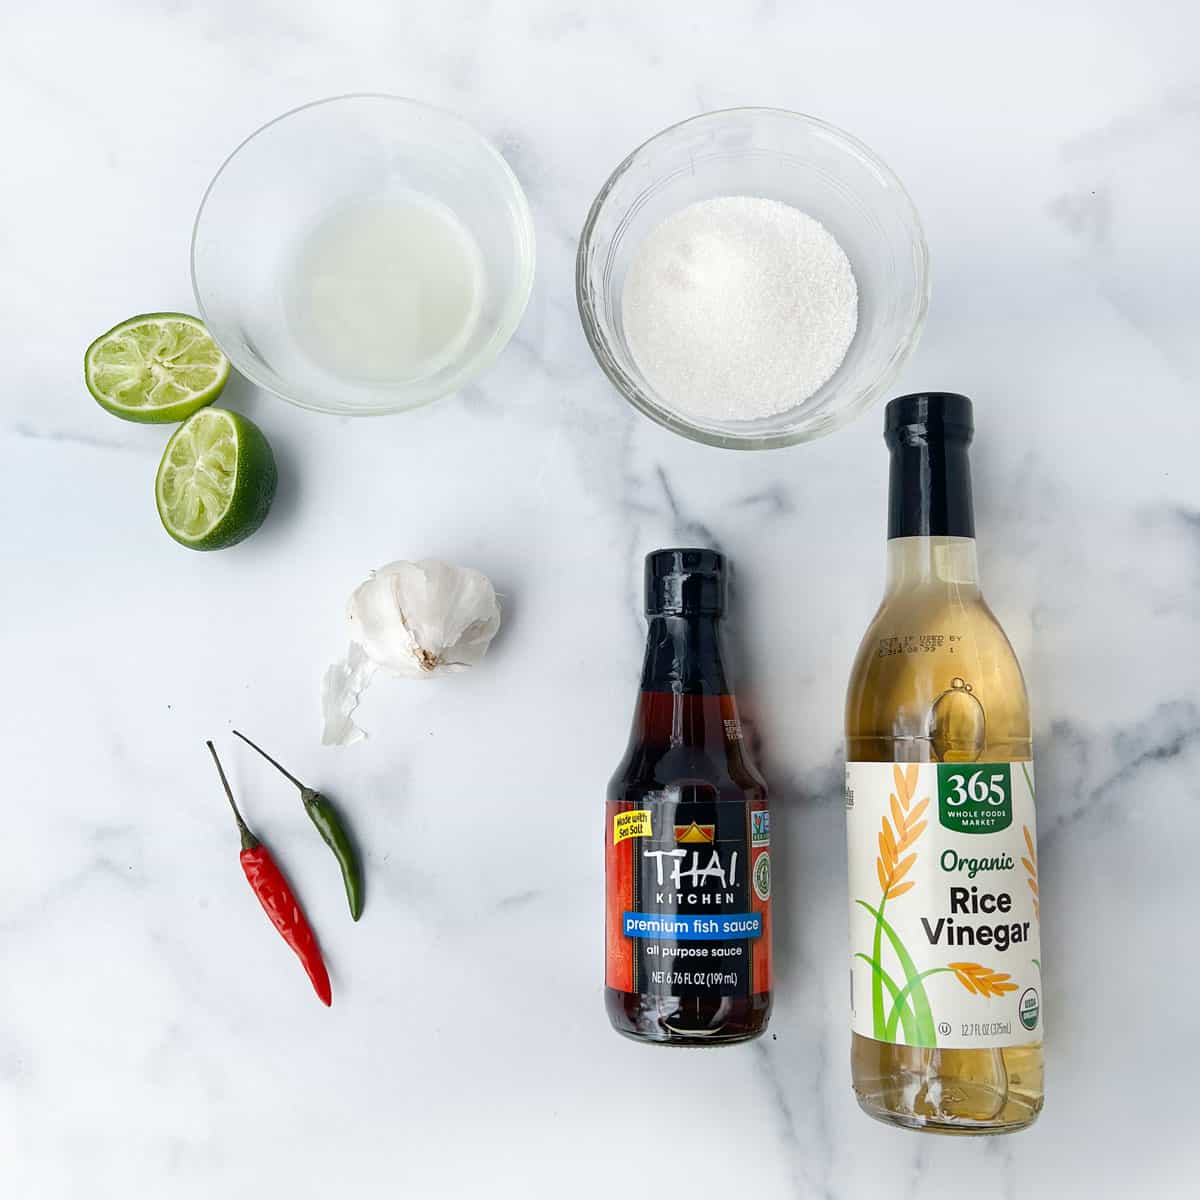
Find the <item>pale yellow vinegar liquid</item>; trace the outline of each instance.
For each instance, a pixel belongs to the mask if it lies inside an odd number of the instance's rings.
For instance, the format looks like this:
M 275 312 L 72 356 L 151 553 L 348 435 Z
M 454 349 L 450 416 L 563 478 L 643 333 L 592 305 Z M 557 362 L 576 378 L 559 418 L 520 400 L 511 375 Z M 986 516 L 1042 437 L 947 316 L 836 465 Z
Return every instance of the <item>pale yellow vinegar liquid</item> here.
M 283 300 L 290 331 L 303 352 L 316 364 L 341 378 L 371 382 L 404 382 L 428 377 L 452 361 L 468 342 L 479 320 L 484 290 L 483 254 L 471 233 L 445 204 L 421 193 L 403 190 L 351 202 L 332 211 L 302 238 L 282 280 Z
M 979 592 L 974 540 L 966 537 L 898 537 L 888 542 L 888 585 L 884 600 L 859 649 L 848 689 L 846 711 L 847 762 L 1031 761 L 1030 713 L 1023 677 L 1009 641 Z M 944 1050 L 888 1044 L 852 1033 L 851 1063 L 854 1089 L 861 1106 L 873 1117 L 906 1127 L 953 1133 L 997 1133 L 1019 1130 L 1034 1121 L 1043 1104 L 1043 1059 L 1041 1041 L 1008 1049 Z M 943 635 L 936 649 L 880 654 L 885 639 L 928 636 Z

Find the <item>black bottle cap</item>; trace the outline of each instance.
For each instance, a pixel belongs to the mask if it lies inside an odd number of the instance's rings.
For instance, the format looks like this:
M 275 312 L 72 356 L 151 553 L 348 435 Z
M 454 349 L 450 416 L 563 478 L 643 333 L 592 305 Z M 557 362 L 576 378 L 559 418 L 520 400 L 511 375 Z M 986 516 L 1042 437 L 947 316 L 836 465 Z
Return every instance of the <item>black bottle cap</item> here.
M 972 402 L 965 395 L 945 392 L 925 392 L 905 395 L 891 400 L 885 410 L 885 440 L 889 447 L 938 440 L 959 440 L 969 444 L 974 430 Z
M 714 550 L 701 548 L 672 548 L 653 551 L 645 558 L 645 611 L 647 616 L 663 615 L 720 615 L 724 612 L 726 563 L 723 555 Z
M 974 434 L 972 402 L 964 395 L 944 391 L 908 394 L 891 400 L 886 407 L 884 436 L 891 455 L 888 537 L 933 536 L 975 537 L 968 447 Z

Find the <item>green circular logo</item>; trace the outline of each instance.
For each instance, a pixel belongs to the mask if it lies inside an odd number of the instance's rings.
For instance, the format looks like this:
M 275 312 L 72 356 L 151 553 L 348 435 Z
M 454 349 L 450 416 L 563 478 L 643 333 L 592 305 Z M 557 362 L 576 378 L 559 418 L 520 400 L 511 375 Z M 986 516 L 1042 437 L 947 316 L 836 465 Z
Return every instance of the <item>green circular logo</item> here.
M 765 902 L 770 898 L 771 888 L 771 878 L 769 854 L 764 851 L 755 861 L 753 871 L 753 885 L 755 893 L 759 899 Z
M 1031 1031 L 1037 1027 L 1040 1015 L 1040 999 L 1036 988 L 1029 987 L 1021 995 L 1019 1003 L 1019 1019 L 1024 1028 Z

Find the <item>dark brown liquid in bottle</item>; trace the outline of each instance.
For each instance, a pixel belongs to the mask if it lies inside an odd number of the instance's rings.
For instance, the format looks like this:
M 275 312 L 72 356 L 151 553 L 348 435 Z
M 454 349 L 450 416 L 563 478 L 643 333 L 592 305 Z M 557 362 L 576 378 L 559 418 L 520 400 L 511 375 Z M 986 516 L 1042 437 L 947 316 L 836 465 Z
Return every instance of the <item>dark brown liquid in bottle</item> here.
M 755 907 L 763 923 L 761 936 L 736 951 L 753 981 L 747 994 L 687 994 L 695 989 L 639 983 L 635 972 L 633 991 L 606 986 L 606 1008 L 614 1028 L 628 1036 L 666 1044 L 697 1045 L 745 1040 L 763 1032 L 770 1012 L 769 857 L 760 848 L 766 838 L 750 836 L 752 813 L 759 813 L 757 829 L 766 829 L 767 790 L 745 747 L 735 700 L 728 688 L 720 654 L 719 619 L 714 616 L 652 615 L 642 682 L 628 749 L 607 790 L 610 829 L 614 814 L 634 810 L 653 810 L 655 821 L 670 829 L 672 820 L 694 820 L 694 813 L 710 814 L 720 837 L 721 827 L 743 838 L 738 877 L 744 890 L 735 906 Z M 622 905 L 614 899 L 610 848 L 608 932 L 609 952 L 629 953 L 614 930 Z M 692 859 L 689 841 L 675 824 L 675 836 L 687 849 L 688 861 L 704 862 L 711 847 L 701 847 L 699 860 Z M 682 959 L 675 977 L 695 976 L 697 959 Z M 707 977 L 714 963 L 700 960 Z M 749 878 L 755 864 L 767 872 Z M 679 943 L 688 955 L 697 943 Z M 723 946 L 712 953 L 735 953 Z

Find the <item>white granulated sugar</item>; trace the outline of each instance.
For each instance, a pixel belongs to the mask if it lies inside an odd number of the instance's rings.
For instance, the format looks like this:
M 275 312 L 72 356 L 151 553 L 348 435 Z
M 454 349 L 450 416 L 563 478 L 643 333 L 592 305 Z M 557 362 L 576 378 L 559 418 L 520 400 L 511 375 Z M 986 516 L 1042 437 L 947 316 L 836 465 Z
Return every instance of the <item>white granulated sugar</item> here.
M 847 352 L 857 328 L 858 294 L 849 259 L 822 223 L 788 204 L 763 198 L 732 196 L 693 203 L 660 222 L 638 246 L 626 278 L 622 298 L 623 324 L 633 357 L 663 400 L 682 415 L 700 419 L 749 420 L 783 412 L 807 399 L 832 377 Z

